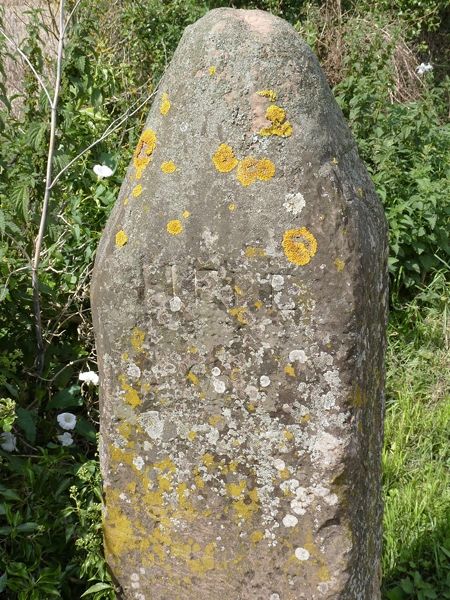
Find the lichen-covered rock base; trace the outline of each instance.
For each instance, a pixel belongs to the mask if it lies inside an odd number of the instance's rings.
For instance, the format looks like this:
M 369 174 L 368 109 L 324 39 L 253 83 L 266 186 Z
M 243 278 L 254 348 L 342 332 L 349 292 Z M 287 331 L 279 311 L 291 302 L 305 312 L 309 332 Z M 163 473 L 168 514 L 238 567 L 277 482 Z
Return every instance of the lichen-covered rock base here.
M 104 480 L 104 532 L 107 560 L 126 600 L 332 600 L 379 600 L 379 560 L 381 540 L 380 460 L 382 439 L 386 296 L 387 228 L 382 209 L 346 124 L 313 53 L 287 23 L 264 12 L 217 9 L 187 29 L 163 80 L 99 248 L 91 290 L 101 379 L 101 462 Z

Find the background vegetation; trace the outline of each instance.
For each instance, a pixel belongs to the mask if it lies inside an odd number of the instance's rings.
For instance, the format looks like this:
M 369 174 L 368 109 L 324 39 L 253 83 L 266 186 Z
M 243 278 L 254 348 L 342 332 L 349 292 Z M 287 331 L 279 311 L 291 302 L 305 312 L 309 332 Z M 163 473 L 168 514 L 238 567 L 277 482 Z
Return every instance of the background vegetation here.
M 24 28 L 19 51 L 0 34 L 0 431 L 5 432 L 0 449 L 0 592 L 6 600 L 99 599 L 115 598 L 102 555 L 100 515 L 100 480 L 96 450 L 98 415 L 96 383 L 78 380 L 79 373 L 96 370 L 88 291 L 93 258 L 101 232 L 113 204 L 151 102 L 151 95 L 185 28 L 210 9 L 222 6 L 265 9 L 290 21 L 318 55 L 383 202 L 390 225 L 391 320 L 389 331 L 386 438 L 384 456 L 385 531 L 383 597 L 388 600 L 450 598 L 450 378 L 449 374 L 450 242 L 450 8 L 447 0 L 315 0 L 237 0 L 233 2 L 193 0 L 67 0 L 66 12 L 77 6 L 66 32 L 52 174 L 62 173 L 52 189 L 39 273 L 39 319 L 30 275 L 46 186 L 46 165 L 50 134 L 50 101 L 37 81 L 36 72 L 51 91 L 54 87 L 59 3 L 48 0 L 22 15 Z M 66 412 L 76 416 L 76 428 L 64 432 L 57 417 Z M 114 174 L 101 179 L 92 171 L 95 164 L 108 165 Z M 71 161 L 99 138 L 100 142 L 68 168 Z M 0 8 L 1 24 L 7 32 L 8 15 Z M 42 349 L 36 343 L 36 324 L 42 331 Z M 22 74 L 20 86 L 12 64 Z M 422 63 L 433 68 L 417 70 Z

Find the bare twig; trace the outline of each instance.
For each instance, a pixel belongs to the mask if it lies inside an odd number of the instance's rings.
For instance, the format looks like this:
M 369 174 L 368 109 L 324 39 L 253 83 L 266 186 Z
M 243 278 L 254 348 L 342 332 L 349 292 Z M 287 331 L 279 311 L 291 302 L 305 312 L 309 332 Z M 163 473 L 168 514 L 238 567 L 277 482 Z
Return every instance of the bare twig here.
M 39 230 L 35 245 L 35 250 L 32 271 L 32 282 L 34 303 L 36 338 L 37 338 L 38 352 L 37 375 L 40 376 L 43 369 L 45 351 L 42 334 L 38 271 L 39 267 L 40 255 L 47 217 L 51 188 L 50 184 L 52 175 L 52 166 L 55 144 L 55 139 L 57 116 L 57 107 L 60 89 L 62 65 L 64 41 L 64 23 L 63 19 L 64 5 L 64 0 L 60 0 L 59 9 L 59 37 L 58 44 L 56 76 L 53 100 L 50 99 L 51 113 L 50 136 L 46 175 L 46 186 L 44 196 Z

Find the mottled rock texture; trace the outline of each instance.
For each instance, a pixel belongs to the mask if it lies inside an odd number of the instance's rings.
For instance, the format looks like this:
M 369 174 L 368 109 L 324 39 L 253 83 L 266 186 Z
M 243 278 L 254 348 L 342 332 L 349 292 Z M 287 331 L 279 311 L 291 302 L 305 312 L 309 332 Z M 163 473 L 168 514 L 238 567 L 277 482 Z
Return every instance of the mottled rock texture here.
M 359 157 L 355 143 L 312 51 L 287 23 L 264 12 L 217 9 L 187 29 L 162 82 L 98 252 L 92 288 L 92 297 L 101 381 L 101 459 L 104 481 L 104 530 L 107 559 L 126 600 L 252 600 L 379 600 L 379 563 L 382 509 L 380 496 L 386 304 L 387 227 L 379 199 Z

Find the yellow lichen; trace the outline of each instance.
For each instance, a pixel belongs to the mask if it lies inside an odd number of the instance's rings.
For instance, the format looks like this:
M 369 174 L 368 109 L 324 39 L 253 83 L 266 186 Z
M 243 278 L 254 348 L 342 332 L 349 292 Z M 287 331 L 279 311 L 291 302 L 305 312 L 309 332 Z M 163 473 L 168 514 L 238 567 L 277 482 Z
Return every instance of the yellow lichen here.
M 171 106 L 171 105 L 168 99 L 168 94 L 166 93 L 164 93 L 162 97 L 162 103 L 160 107 L 160 111 L 162 115 L 166 115 L 168 112 Z
M 290 376 L 295 377 L 295 371 L 292 365 L 287 365 L 284 369 L 284 373 L 288 374 Z
M 209 69 L 209 75 L 213 76 L 216 72 L 216 68 L 213 66 L 212 65 Z
M 137 352 L 141 352 L 142 350 L 142 345 L 144 341 L 146 335 L 144 331 L 142 331 L 135 327 L 131 335 L 131 343 L 133 347 Z
M 127 243 L 128 237 L 123 230 L 120 230 L 116 235 L 115 241 L 118 248 L 120 248 L 124 246 Z
M 171 220 L 167 225 L 167 230 L 170 234 L 175 235 L 176 235 L 180 234 L 183 230 L 183 228 L 180 221 L 178 220 Z
M 228 207 L 230 211 L 234 211 L 235 207 L 235 206 L 232 202 Z
M 283 238 L 282 245 L 286 256 L 288 260 L 300 266 L 303 266 L 309 263 L 311 259 L 315 254 L 317 249 L 317 242 L 313 234 L 304 227 L 300 229 L 294 229 L 286 231 Z
M 265 114 L 266 119 L 272 122 L 272 125 L 269 127 L 262 128 L 259 133 L 265 136 L 272 135 L 276 135 L 282 137 L 289 137 L 292 133 L 292 128 L 291 124 L 287 121 L 283 123 L 285 119 L 285 113 L 284 109 L 275 105 L 272 105 L 267 108 L 266 115 Z
M 213 468 L 215 464 L 214 460 L 214 456 L 208 453 L 207 453 L 203 455 L 202 460 L 203 465 L 207 467 L 208 468 Z
M 196 438 L 198 434 L 195 431 L 191 430 L 188 434 L 188 436 L 187 436 L 190 441 L 192 441 Z
M 126 376 L 122 375 L 118 377 L 118 378 L 121 383 L 122 390 L 126 391 L 125 396 L 125 401 L 132 406 L 133 409 L 142 404 L 142 400 L 139 397 L 137 391 L 132 388 L 131 386 L 126 383 Z
M 261 531 L 256 531 L 250 535 L 250 537 L 253 543 L 255 543 L 255 544 L 260 541 L 264 538 L 264 533 Z
M 248 246 L 245 253 L 246 258 L 265 257 L 266 253 L 265 249 L 261 248 L 259 248 Z
M 168 161 L 161 164 L 161 169 L 164 173 L 169 174 L 174 172 L 178 170 L 176 166 L 173 162 L 174 161 Z
M 182 215 L 184 219 L 185 218 L 188 218 L 190 216 L 190 212 L 186 210 L 185 210 Z
M 336 258 L 334 261 L 335 266 L 336 264 L 337 272 L 339 272 L 343 270 L 345 266 L 345 262 L 341 259 L 340 258 Z
M 193 373 L 190 371 L 186 377 L 186 379 L 190 380 L 194 385 L 198 385 L 199 381 L 198 377 Z
M 128 204 L 129 200 L 127 197 L 124 201 L 123 205 L 124 203 L 124 207 L 125 206 Z
M 237 170 L 237 179 L 241 182 L 244 187 L 249 185 L 258 179 L 262 181 L 268 181 L 275 175 L 275 165 L 268 159 L 264 158 L 260 160 L 255 159 L 252 155 L 240 161 Z
M 147 129 L 142 134 L 137 145 L 134 155 L 133 162 L 137 172 L 136 175 L 136 179 L 140 179 L 143 171 L 151 160 L 151 155 L 156 146 L 156 134 L 151 130 Z
M 363 195 L 362 189 L 359 187 L 358 186 L 357 190 L 360 197 L 364 196 Z
M 261 90 L 263 91 L 259 91 L 258 94 L 259 96 L 268 98 L 270 102 L 274 102 L 276 99 L 276 92 L 275 92 L 272 90 Z
M 142 185 L 138 184 L 133 190 L 133 192 L 132 192 L 134 197 L 138 197 L 142 192 L 143 190 Z
M 230 172 L 238 165 L 238 161 L 234 155 L 234 153 L 231 147 L 225 144 L 221 144 L 216 152 L 213 157 L 212 160 L 217 170 L 221 172 Z
M 230 314 L 237 317 L 238 321 L 243 324 L 248 324 L 248 323 L 244 318 L 242 313 L 247 312 L 249 308 L 243 307 L 237 307 L 239 308 L 229 310 Z

